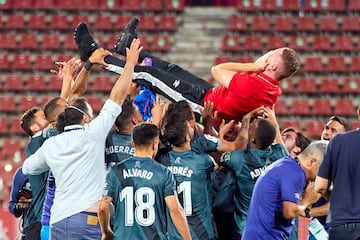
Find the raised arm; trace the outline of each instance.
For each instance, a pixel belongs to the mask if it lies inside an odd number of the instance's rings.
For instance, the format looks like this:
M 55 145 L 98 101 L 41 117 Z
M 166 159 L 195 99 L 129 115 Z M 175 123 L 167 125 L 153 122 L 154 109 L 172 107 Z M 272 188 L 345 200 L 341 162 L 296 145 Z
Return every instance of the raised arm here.
M 228 88 L 229 85 L 235 73 L 243 73 L 254 72 L 252 73 L 260 72 L 264 70 L 264 66 L 260 65 L 256 63 L 243 63 L 229 62 L 227 63 L 223 63 L 216 65 L 211 68 L 211 74 L 214 79 L 220 84 L 225 87 Z
M 120 105 L 122 104 L 126 97 L 132 80 L 132 75 L 134 71 L 134 68 L 138 61 L 138 56 L 142 49 L 142 47 L 140 47 L 140 40 L 138 39 L 134 39 L 131 44 L 130 49 L 126 48 L 127 56 L 127 60 L 125 65 L 124 68 L 123 74 L 121 74 L 112 89 L 109 98 Z

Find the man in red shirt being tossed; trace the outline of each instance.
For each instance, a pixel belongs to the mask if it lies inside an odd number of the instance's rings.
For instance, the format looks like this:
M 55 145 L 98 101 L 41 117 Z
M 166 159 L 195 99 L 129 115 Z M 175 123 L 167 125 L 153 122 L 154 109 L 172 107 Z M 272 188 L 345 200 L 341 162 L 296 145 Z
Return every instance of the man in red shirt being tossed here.
M 281 48 L 270 51 L 262 56 L 253 63 L 234 63 L 236 62 L 223 63 L 212 67 L 211 72 L 214 79 L 221 85 L 216 87 L 176 65 L 159 59 L 144 51 L 139 54 L 139 64 L 146 58 L 152 62 L 152 66 L 136 66 L 133 75 L 133 81 L 139 84 L 147 86 L 155 93 L 162 95 L 175 102 L 182 100 L 188 101 L 195 113 L 199 113 L 206 102 L 210 102 L 214 103 L 214 108 L 218 113 L 218 117 L 227 121 L 234 120 L 240 121 L 244 115 L 254 109 L 261 106 L 272 107 L 276 102 L 281 93 L 280 84 L 281 80 L 289 77 L 296 72 L 299 68 L 300 63 L 295 51 L 289 48 Z M 137 28 L 139 21 L 137 18 L 133 18 L 129 23 L 114 46 L 114 51 L 119 54 L 126 56 L 126 48 L 130 46 L 132 40 L 137 37 Z M 126 61 L 110 55 L 105 57 L 106 69 L 121 74 Z M 98 47 L 96 41 L 89 41 L 89 51 L 80 52 L 82 61 L 86 61 Z M 86 25 L 82 24 L 80 30 L 84 32 L 88 31 L 87 38 L 93 39 Z

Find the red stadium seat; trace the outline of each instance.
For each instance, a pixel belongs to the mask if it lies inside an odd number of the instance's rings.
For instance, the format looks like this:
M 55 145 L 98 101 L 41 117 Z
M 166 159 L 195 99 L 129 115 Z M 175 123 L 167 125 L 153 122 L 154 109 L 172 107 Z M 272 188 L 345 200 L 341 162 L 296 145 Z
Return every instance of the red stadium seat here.
M 343 0 L 332 0 L 332 1 L 328 3 L 326 7 L 322 8 L 325 10 L 335 12 L 341 12 L 345 11 L 345 1 Z
M 14 57 L 12 64 L 12 69 L 15 70 L 29 70 L 31 69 L 31 65 L 30 56 L 26 54 L 15 54 Z
M 360 79 L 358 78 L 345 78 L 344 81 L 342 88 L 342 92 L 346 94 L 359 94 L 360 92 Z
M 112 19 L 110 15 L 97 15 L 93 24 L 93 29 L 96 30 L 111 30 L 113 29 L 112 24 Z
M 350 72 L 360 72 L 360 57 L 351 57 L 350 67 L 349 68 Z M 0 65 L 1 67 L 1 63 Z
M 0 49 L 7 49 L 12 50 L 17 49 L 17 45 L 16 36 L 18 35 L 14 34 L 6 34 L 2 33 L 4 34 L 0 34 Z
M 98 10 L 99 8 L 99 1 L 97 0 L 82 0 L 81 2 L 80 0 L 80 5 L 82 10 Z M 100 2 L 104 2 L 101 0 L 100 0 Z
M 157 29 L 155 19 L 156 18 L 152 15 L 143 15 L 139 16 L 140 25 L 139 23 L 139 30 L 149 31 L 153 31 Z
M 6 117 L 4 118 L 1 117 L 0 120 L 0 134 L 3 135 L 8 133 L 9 124 L 8 123 L 8 119 Z
M 56 50 L 61 48 L 60 43 L 60 39 L 58 34 L 44 34 L 40 45 L 40 48 L 46 50 Z
M 258 9 L 261 11 L 275 11 L 277 10 L 276 1 L 277 0 L 262 0 L 260 5 Z
M 298 80 L 298 84 L 297 89 L 299 93 L 317 93 L 317 86 L 315 78 L 307 78 L 303 77 Z
M 336 101 L 335 105 L 334 112 L 335 115 L 346 116 L 350 116 L 355 115 L 355 111 L 352 99 L 345 99 L 337 98 Z
M 307 11 L 320 11 L 321 9 L 320 1 L 322 0 L 307 0 L 309 1 L 304 1 L 305 3 L 304 10 Z
M 70 26 L 69 24 L 70 29 L 75 29 L 78 25 L 79 23 L 83 22 L 87 24 L 90 24 L 89 17 L 86 15 L 73 15 L 70 21 Z
M 318 51 L 330 51 L 331 49 L 331 43 L 330 36 L 326 35 L 316 35 L 313 40 L 312 47 L 313 50 Z
M 24 135 L 26 134 L 22 128 L 20 124 L 20 118 L 12 118 L 10 121 L 10 133 L 13 134 L 19 134 Z
M 308 115 L 310 112 L 309 104 L 308 99 L 304 98 L 300 98 L 302 99 L 293 99 L 290 106 L 290 114 L 299 115 Z
M 10 67 L 10 63 L 9 56 L 8 54 L 4 54 L 0 53 L 0 70 L 8 70 Z
M 68 15 L 52 15 L 50 19 L 50 29 L 55 30 L 70 30 L 69 22 L 68 17 Z
M 224 35 L 222 39 L 222 47 L 221 47 L 223 51 L 234 51 L 236 52 L 240 50 L 240 40 L 238 36 L 234 35 Z
M 360 11 L 360 1 L 356 0 L 349 0 L 348 3 L 348 10 L 351 11 Z
M 268 38 L 266 42 L 267 46 L 266 47 L 267 50 L 272 50 L 278 48 L 284 47 L 285 45 L 285 41 L 284 36 L 278 35 L 268 35 Z
M 140 40 L 141 44 L 142 45 L 144 50 L 149 50 L 150 48 L 149 40 L 148 39 L 147 35 L 138 35 L 138 39 Z
M 3 112 L 14 112 L 16 111 L 15 104 L 15 97 L 10 95 L 5 95 L 1 96 L 0 97 L 0 111 Z
M 290 42 L 289 47 L 297 51 L 307 51 L 309 48 L 308 40 L 307 39 L 307 35 L 294 35 L 290 37 Z
M 168 36 L 166 35 L 153 35 L 151 43 L 151 50 L 156 51 L 168 51 L 170 48 L 170 41 Z
M 281 9 L 284 11 L 299 11 L 298 1 L 290 0 L 283 0 L 283 3 Z
M 132 16 L 130 15 L 119 15 L 121 16 L 117 16 L 117 18 L 115 20 L 114 25 L 114 29 L 116 30 L 120 30 L 122 31 L 126 26 L 132 18 Z M 117 35 L 118 37 L 120 33 L 118 33 Z
M 332 113 L 332 109 L 330 99 L 320 98 L 315 98 L 313 101 L 312 107 L 312 111 L 311 111 L 313 115 L 331 115 Z
M 339 93 L 340 91 L 339 84 L 339 80 L 335 78 L 322 78 L 321 80 L 320 78 L 319 91 L 320 93 L 331 94 Z
M 291 78 L 289 78 L 281 80 L 280 85 L 281 83 L 281 88 L 284 94 L 285 93 L 294 93 L 294 86 L 293 82 Z
M 143 10 L 146 11 L 161 11 L 163 8 L 162 0 L 143 0 Z
M 90 105 L 95 113 L 101 112 L 100 111 L 103 105 L 103 99 L 100 97 L 88 97 L 87 100 Z
M 32 10 L 33 6 L 33 0 L 24 0 L 18 1 L 14 0 L 12 5 L 13 9 L 20 10 L 18 9 L 25 10 Z
M 111 90 L 113 83 L 112 85 L 111 78 L 108 76 L 98 76 L 97 78 L 96 76 L 92 85 L 92 90 L 94 91 L 109 92 Z
M 284 128 L 292 127 L 300 131 L 301 130 L 302 130 L 301 122 L 296 120 L 291 120 L 287 121 L 282 121 L 281 125 L 282 126 L 281 129 L 282 130 L 286 129 Z
M 63 47 L 64 50 L 77 50 L 78 48 L 75 42 L 73 34 L 66 34 L 64 38 Z
M 270 27 L 270 20 L 268 16 L 260 15 L 258 16 L 254 16 L 252 17 L 250 30 L 253 31 L 269 31 Z
M 254 58 L 251 56 L 238 56 L 237 58 L 237 62 L 244 63 L 254 62 Z
M 7 29 L 24 29 L 24 16 L 22 15 L 8 15 L 8 17 L 4 27 Z M 20 1 L 15 1 L 18 2 L 22 2 Z
M 120 9 L 124 10 L 125 11 L 137 11 L 141 10 L 139 6 L 141 6 L 141 0 L 130 0 L 132 1 L 123 0 L 121 3 Z
M 33 50 L 38 49 L 38 34 L 22 34 L 21 36 L 20 34 L 20 38 L 19 47 L 21 49 L 25 49 Z
M 27 26 L 28 29 L 39 30 L 43 30 L 47 29 L 47 27 L 45 15 L 31 15 L 30 14 L 29 19 Z
M 299 17 L 297 21 L 297 30 L 300 31 L 312 32 L 316 30 L 315 18 L 312 16 L 305 16 L 303 17 Z
M 343 16 L 342 20 L 341 29 L 343 31 L 356 32 L 360 31 L 360 22 L 358 17 L 356 16 Z
M 27 84 L 27 90 L 32 91 L 46 91 L 47 89 L 47 87 L 44 75 L 31 75 L 28 77 Z
M 100 10 L 120 10 L 122 9 L 120 5 L 120 0 L 106 1 L 100 0 L 99 3 L 100 5 L 99 6 Z
M 52 55 L 40 54 L 38 56 L 37 54 L 34 63 L 34 67 L 32 67 L 36 70 L 46 70 L 48 72 L 52 69 L 54 68 L 54 62 L 52 58 Z
M 330 32 L 334 32 L 338 31 L 337 17 L 335 16 L 320 16 L 319 19 L 319 29 L 322 33 L 323 31 Z
M 113 49 L 116 42 L 119 38 L 120 37 L 119 34 L 115 34 L 117 35 L 110 35 L 107 40 L 105 47 L 107 49 L 111 49 L 109 50 Z M 142 45 L 142 42 L 141 43 Z
M 280 99 L 276 102 L 275 107 L 275 111 L 276 115 L 287 115 L 289 113 L 287 105 L 286 100 L 282 99 Z
M 344 51 L 349 52 L 354 50 L 353 47 L 352 36 L 344 35 L 337 35 L 335 39 L 335 50 L 338 51 Z
M 216 56 L 214 60 L 214 65 L 217 65 L 223 63 L 229 62 L 233 62 L 233 60 L 231 56 Z
M 185 0 L 165 0 L 165 9 L 169 11 L 175 11 L 180 12 L 184 10 L 185 6 Z
M 73 58 L 73 55 L 57 55 L 59 56 L 55 57 L 55 61 L 53 62 L 62 62 L 67 61 Z
M 308 57 L 306 58 L 305 59 L 304 68 L 305 72 L 309 72 L 318 73 L 325 71 L 324 70 L 322 63 L 322 58 L 320 57 Z
M 242 12 L 251 12 L 257 10 L 254 7 L 253 0 L 237 0 L 236 3 L 236 7 L 237 11 Z
M 55 91 L 60 93 L 60 92 L 62 85 L 62 80 L 59 79 L 55 76 L 51 76 L 49 79 L 48 85 L 48 89 L 51 91 Z
M 262 37 L 257 35 L 247 35 L 249 36 L 245 36 L 244 42 L 244 46 L 243 49 L 245 49 L 247 51 L 261 51 L 263 50 L 262 43 Z
M 345 58 L 341 56 L 330 56 L 328 57 L 327 70 L 329 72 L 340 72 L 338 73 L 344 72 L 346 67 L 345 64 Z
M 35 0 L 34 4 L 34 8 L 40 10 L 49 10 L 53 9 L 55 4 L 55 0 Z
M 11 9 L 12 5 L 12 1 L 14 0 L 5 0 L 1 2 L 0 5 L 0 10 L 6 10 Z
M 16 151 L 21 151 L 22 149 L 22 145 L 20 139 L 16 138 L 10 138 L 12 139 L 7 138 L 5 140 L 4 138 L 3 149 L 3 155 L 4 159 L 11 160 L 12 160 Z M 23 131 L 22 128 L 21 130 Z
M 176 16 L 172 15 L 161 15 L 159 19 L 159 27 L 158 25 L 159 30 L 164 31 L 176 31 L 177 29 L 177 20 Z
M 79 6 L 79 1 L 77 0 L 58 0 L 56 4 L 56 8 L 62 10 L 71 10 L 80 9 L 78 8 L 82 6 L 80 4 Z
M 306 135 L 311 138 L 318 139 L 320 139 L 320 137 L 324 128 L 324 122 L 320 120 L 311 120 L 306 122 Z
M 247 29 L 247 21 L 246 17 L 242 16 L 233 16 L 235 15 L 231 16 L 228 22 L 228 30 L 233 31 L 246 31 Z
M 38 105 L 37 101 L 37 97 L 31 96 L 21 96 L 19 102 L 18 107 L 18 111 L 20 112 L 24 112 L 30 109 L 30 108 L 37 107 Z
M 274 23 L 274 28 L 275 32 L 291 32 L 295 30 L 294 27 L 293 21 L 293 17 L 291 16 L 275 16 Z
M 5 78 L 4 82 L 3 89 L 9 91 L 22 91 L 23 89 L 24 81 L 23 83 L 22 75 L 6 75 Z
M 357 121 L 353 122 L 351 124 L 351 130 L 355 130 L 359 128 L 360 126 L 359 122 Z

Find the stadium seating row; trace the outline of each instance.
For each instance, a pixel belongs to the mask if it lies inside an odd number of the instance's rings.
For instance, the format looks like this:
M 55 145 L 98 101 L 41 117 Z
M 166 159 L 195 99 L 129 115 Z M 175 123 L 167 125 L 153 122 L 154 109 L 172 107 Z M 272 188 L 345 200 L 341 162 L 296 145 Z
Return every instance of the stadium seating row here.
M 348 53 L 355 50 L 360 50 L 360 38 L 349 35 L 328 35 L 322 34 L 318 35 L 300 34 L 290 34 L 286 36 L 278 35 L 271 35 L 265 36 L 258 34 L 240 36 L 232 33 L 223 35 L 222 42 L 222 50 L 236 52 L 241 50 L 254 51 L 266 51 L 269 49 L 274 49 L 280 47 L 288 46 L 299 52 L 311 52 L 315 51 L 320 52 L 341 52 Z
M 228 29 L 231 31 L 253 31 L 270 32 L 272 31 L 289 33 L 294 32 L 315 32 L 319 31 L 332 32 L 356 32 L 360 31 L 360 22 L 358 16 L 338 16 L 334 15 L 306 16 L 296 17 L 289 15 L 276 15 L 272 17 L 265 15 L 242 16 L 234 15 L 236 16 L 231 16 L 228 22 Z
M 185 0 L 130 0 L 132 1 L 126 0 L 3 0 L 0 4 L 0 9 L 30 10 L 31 12 L 33 9 L 42 10 L 52 10 L 59 9 L 57 10 L 76 11 L 79 9 L 84 10 L 94 11 L 103 10 L 112 10 L 135 11 L 161 11 L 165 10 L 170 11 L 183 11 Z
M 292 114 L 290 115 L 309 116 L 325 116 L 338 115 L 346 117 L 353 116 L 355 112 L 355 105 L 352 99 L 344 98 L 336 98 L 333 103 L 330 99 L 326 98 L 314 98 L 310 100 L 307 98 L 294 98 L 292 99 L 281 99 L 275 104 L 276 109 L 275 110 L 278 115 L 285 115 Z
M 254 0 L 237 0 L 236 7 L 239 12 L 243 12 L 270 11 L 299 11 L 299 1 L 291 0 L 284 0 L 280 1 L 274 0 L 260 0 L 262 1 Z M 318 12 L 322 11 L 327 12 L 337 12 L 339 13 L 347 11 L 360 11 L 360 2 L 357 0 L 332 0 L 326 1 L 318 0 L 306 0 L 301 8 L 302 11 Z
M 0 15 L 0 29 L 15 30 L 49 30 L 73 31 L 78 24 L 78 23 L 83 22 L 88 23 L 93 30 L 116 31 L 121 31 L 134 15 L 124 15 L 116 16 L 108 14 L 109 15 L 97 15 L 92 18 L 87 15 L 55 14 L 51 15 L 39 14 L 30 15 L 26 17 L 21 14 Z M 175 31 L 177 28 L 177 24 L 176 15 L 152 15 L 147 14 L 143 15 L 136 15 L 139 19 L 141 23 L 139 26 L 139 30 L 144 31 Z

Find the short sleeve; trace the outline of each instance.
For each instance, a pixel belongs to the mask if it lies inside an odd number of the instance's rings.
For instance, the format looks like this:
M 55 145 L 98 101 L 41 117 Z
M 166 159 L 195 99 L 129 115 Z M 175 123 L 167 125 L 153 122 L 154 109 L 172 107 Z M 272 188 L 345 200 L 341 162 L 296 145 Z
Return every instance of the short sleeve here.
M 115 178 L 115 174 L 113 169 L 111 169 L 108 173 L 106 177 L 106 181 L 105 183 L 103 195 L 106 196 L 108 196 L 114 198 L 115 196 L 116 191 L 115 190 L 115 181 L 114 183 Z
M 218 151 L 220 144 L 220 143 L 219 139 L 210 135 L 205 134 L 197 134 L 191 143 L 191 150 L 195 152 L 200 154 L 203 153 L 209 153 L 213 152 Z
M 245 160 L 244 156 L 244 152 L 241 150 L 235 150 L 237 151 L 228 152 L 224 153 L 221 157 L 221 163 L 230 168 L 236 170 L 241 170 L 244 164 Z
M 172 173 L 166 168 L 164 168 L 165 181 L 164 196 L 165 197 L 173 195 L 175 195 L 176 188 L 175 187 L 175 181 Z
M 305 175 L 303 172 L 292 170 L 294 171 L 288 171 L 289 174 L 282 174 L 282 176 L 280 179 L 280 183 L 279 181 L 281 192 L 281 197 L 282 201 L 286 201 L 293 202 L 297 204 L 301 201 L 300 200 L 305 182 Z M 289 176 L 293 176 L 290 179 Z
M 334 146 L 336 146 L 336 144 L 334 144 L 334 141 L 336 141 L 336 138 L 333 138 L 329 143 L 327 149 L 325 153 L 324 158 L 320 165 L 318 173 L 318 176 L 329 180 L 333 180 L 331 179 L 332 165 L 332 156 L 334 156 Z

